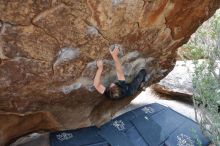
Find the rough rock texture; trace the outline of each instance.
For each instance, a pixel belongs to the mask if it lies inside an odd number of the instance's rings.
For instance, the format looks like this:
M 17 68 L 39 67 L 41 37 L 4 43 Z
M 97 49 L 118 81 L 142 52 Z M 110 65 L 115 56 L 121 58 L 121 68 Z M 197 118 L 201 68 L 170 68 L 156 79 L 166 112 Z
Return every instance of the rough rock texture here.
M 36 133 L 31 133 L 33 134 L 27 135 L 16 140 L 14 143 L 10 144 L 10 146 L 50 146 L 49 134 L 47 133 L 42 134 Z
M 105 59 L 105 67 L 103 75 L 103 83 L 107 85 L 116 79 L 113 62 L 107 48 L 111 45 L 115 44 L 119 44 L 124 54 L 121 59 L 128 80 L 133 78 L 136 73 L 143 67 L 148 69 L 148 85 L 156 82 L 163 78 L 174 66 L 177 48 L 187 41 L 192 33 L 200 26 L 202 22 L 211 17 L 220 4 L 219 0 L 153 0 L 57 0 L 0 0 L 0 111 L 6 117 L 10 117 L 12 113 L 22 114 L 15 119 L 26 119 L 27 125 L 11 136 L 8 130 L 4 131 L 4 125 L 11 125 L 12 130 L 17 126 L 7 120 L 0 119 L 1 123 L 0 133 L 5 136 L 1 136 L 1 146 L 12 139 L 33 131 L 30 127 L 33 121 L 28 120 L 29 112 L 37 117 L 39 111 L 45 113 L 49 112 L 53 117 L 54 121 L 50 126 L 33 130 L 44 130 L 53 129 L 58 126 L 53 123 L 59 123 L 60 129 L 65 129 L 81 127 L 95 124 L 99 124 L 107 120 L 118 110 L 129 103 L 134 97 L 130 97 L 119 101 L 112 101 L 105 98 L 96 92 L 92 84 L 96 69 L 94 60 L 99 59 Z M 41 122 L 33 124 L 37 127 L 41 127 Z M 41 114 L 47 120 L 48 114 Z
M 193 88 L 192 80 L 193 74 L 195 70 L 195 66 L 192 61 L 177 61 L 175 66 L 173 70 L 164 78 L 158 83 L 154 84 L 152 87 L 154 90 L 160 93 L 168 95 L 173 98 L 186 101 L 192 102 Z
M 188 61 L 177 61 L 175 66 L 173 70 L 164 78 L 158 83 L 155 84 L 151 86 L 156 92 L 168 95 L 168 96 L 177 100 L 181 100 L 192 103 L 193 101 L 192 97 L 193 95 L 194 90 L 193 85 L 193 74 L 194 74 L 196 70 L 195 64 L 196 63 L 191 60 L 186 60 Z M 215 72 L 216 76 L 219 76 L 220 74 L 220 61 L 216 60 L 215 63 Z M 202 64 L 207 64 L 207 61 L 209 60 L 204 59 L 200 59 L 196 61 L 197 67 Z M 205 72 L 205 69 L 202 71 Z

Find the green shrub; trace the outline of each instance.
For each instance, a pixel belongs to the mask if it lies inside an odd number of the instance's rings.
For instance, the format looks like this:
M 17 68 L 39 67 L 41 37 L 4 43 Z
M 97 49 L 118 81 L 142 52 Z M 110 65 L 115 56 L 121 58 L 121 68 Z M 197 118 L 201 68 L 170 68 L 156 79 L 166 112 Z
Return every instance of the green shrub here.
M 214 16 L 200 27 L 197 32 L 193 35 L 189 41 L 184 47 L 189 49 L 189 54 L 194 60 L 195 66 L 195 70 L 193 78 L 194 93 L 193 98 L 196 114 L 196 119 L 200 124 L 205 134 L 218 146 L 220 146 L 220 10 L 218 10 Z M 203 58 L 202 62 L 197 60 Z

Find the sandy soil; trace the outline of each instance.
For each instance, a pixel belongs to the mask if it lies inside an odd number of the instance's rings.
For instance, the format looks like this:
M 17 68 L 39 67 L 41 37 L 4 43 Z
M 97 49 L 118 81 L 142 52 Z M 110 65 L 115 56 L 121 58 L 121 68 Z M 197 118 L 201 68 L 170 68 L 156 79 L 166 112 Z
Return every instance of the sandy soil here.
M 186 103 L 171 99 L 171 98 L 164 96 L 162 96 L 153 91 L 151 88 L 148 88 L 139 95 L 127 106 L 123 109 L 121 111 L 117 112 L 115 116 L 118 116 L 126 112 L 144 105 L 152 103 L 158 103 L 167 106 L 180 113 L 192 119 L 193 120 L 195 120 L 195 112 L 193 106 L 188 103 Z

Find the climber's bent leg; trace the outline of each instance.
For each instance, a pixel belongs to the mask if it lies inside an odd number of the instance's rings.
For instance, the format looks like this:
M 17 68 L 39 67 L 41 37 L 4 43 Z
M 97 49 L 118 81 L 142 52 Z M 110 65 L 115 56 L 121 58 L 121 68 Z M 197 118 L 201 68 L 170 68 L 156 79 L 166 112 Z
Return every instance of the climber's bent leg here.
M 145 81 L 146 71 L 145 69 L 141 69 L 137 75 L 129 85 L 129 93 L 130 91 L 131 95 L 134 95 L 140 87 L 141 83 Z

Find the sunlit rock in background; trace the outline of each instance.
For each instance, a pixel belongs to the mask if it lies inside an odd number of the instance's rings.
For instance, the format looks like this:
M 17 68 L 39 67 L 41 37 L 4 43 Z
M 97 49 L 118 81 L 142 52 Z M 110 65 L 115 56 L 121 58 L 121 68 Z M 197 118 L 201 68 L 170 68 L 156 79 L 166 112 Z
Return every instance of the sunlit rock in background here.
M 169 96 L 174 98 L 177 99 L 190 102 L 192 103 L 193 87 L 193 74 L 195 70 L 195 65 L 192 63 L 194 62 L 189 60 L 187 61 L 177 61 L 175 66 L 173 70 L 164 78 L 157 83 L 152 86 L 153 89 L 158 92 L 164 94 L 169 95 Z

